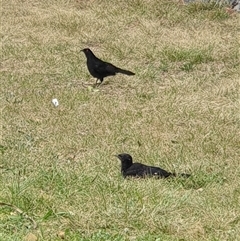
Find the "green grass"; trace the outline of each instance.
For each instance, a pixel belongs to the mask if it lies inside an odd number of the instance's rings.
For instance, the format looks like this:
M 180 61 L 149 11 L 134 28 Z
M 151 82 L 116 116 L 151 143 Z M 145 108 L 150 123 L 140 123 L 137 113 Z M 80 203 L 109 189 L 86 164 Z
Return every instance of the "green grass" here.
M 238 28 L 239 15 L 228 15 L 223 7 L 197 4 L 181 5 L 174 1 L 120 1 L 110 5 L 109 1 L 2 1 L 1 52 L 1 89 L 0 202 L 15 206 L 0 205 L 0 240 L 6 241 L 19 240 L 61 240 L 63 236 L 67 240 L 170 240 L 238 240 L 240 227 L 239 189 L 240 175 L 239 163 L 240 151 L 240 80 Z M 146 179 L 142 180 L 134 179 L 124 180 L 120 174 L 120 163 L 114 155 L 122 152 L 130 153 L 136 161 L 158 166 L 170 171 L 192 173 L 189 179 L 178 178 L 169 180 Z M 118 75 L 106 78 L 101 86 L 96 89 L 90 87 L 96 81 L 88 73 L 85 57 L 79 50 L 89 46 L 97 56 L 118 66 L 136 72 L 135 76 Z M 56 109 L 51 102 L 56 97 L 60 104 Z M 31 218 L 37 223 L 36 229 Z M 20 213 L 17 207 L 25 213 Z

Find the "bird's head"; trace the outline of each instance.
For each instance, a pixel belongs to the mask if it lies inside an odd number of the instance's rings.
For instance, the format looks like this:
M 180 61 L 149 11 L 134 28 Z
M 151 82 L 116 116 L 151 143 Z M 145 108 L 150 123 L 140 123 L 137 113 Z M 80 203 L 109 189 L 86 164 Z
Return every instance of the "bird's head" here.
M 85 56 L 88 58 L 94 57 L 95 56 L 92 51 L 88 48 L 85 48 L 80 51 L 84 52 Z
M 86 54 L 92 51 L 88 48 L 83 48 L 85 49 L 80 50 Z
M 120 159 L 121 163 L 121 172 L 124 174 L 128 168 L 132 166 L 133 163 L 131 155 L 125 153 L 121 153 L 123 154 L 119 154 L 115 156 Z
M 118 157 L 122 163 L 127 163 L 131 165 L 132 163 L 132 159 L 131 155 L 124 153 L 116 155 L 117 159 Z

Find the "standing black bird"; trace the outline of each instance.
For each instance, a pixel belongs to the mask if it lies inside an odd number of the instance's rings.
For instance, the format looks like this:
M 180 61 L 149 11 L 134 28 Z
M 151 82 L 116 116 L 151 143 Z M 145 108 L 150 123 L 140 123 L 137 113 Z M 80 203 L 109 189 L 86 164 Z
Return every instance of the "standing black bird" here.
M 89 71 L 92 76 L 97 78 L 96 83 L 97 83 L 98 78 L 102 84 L 104 77 L 116 75 L 116 73 L 120 73 L 128 75 L 136 75 L 133 72 L 119 68 L 115 66 L 110 63 L 102 61 L 101 59 L 97 58 L 89 48 L 85 48 L 85 49 L 80 50 L 83 51 L 87 59 L 87 66 Z
M 145 165 L 140 163 L 133 163 L 133 161 L 131 155 L 124 153 L 120 154 L 115 156 L 120 159 L 121 163 L 121 172 L 124 178 L 128 176 L 132 176 L 139 177 L 143 178 L 147 176 L 155 176 L 161 178 L 166 178 L 172 176 L 177 176 L 175 175 L 177 174 L 168 172 L 158 167 L 150 166 Z M 189 177 L 191 175 L 189 174 L 180 174 L 179 176 L 185 177 Z

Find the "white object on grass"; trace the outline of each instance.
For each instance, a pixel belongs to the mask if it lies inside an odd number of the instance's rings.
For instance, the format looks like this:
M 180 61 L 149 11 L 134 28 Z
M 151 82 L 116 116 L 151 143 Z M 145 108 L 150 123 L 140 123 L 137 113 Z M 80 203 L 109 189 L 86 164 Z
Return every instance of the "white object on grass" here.
M 51 100 L 53 101 L 52 102 L 55 107 L 57 107 L 59 104 L 58 100 L 55 98 Z

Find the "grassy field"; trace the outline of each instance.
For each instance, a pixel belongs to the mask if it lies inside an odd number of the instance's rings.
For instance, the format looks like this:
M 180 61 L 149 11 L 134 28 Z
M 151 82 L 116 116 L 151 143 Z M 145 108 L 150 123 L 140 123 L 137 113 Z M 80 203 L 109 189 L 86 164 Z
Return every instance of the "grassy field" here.
M 240 240 L 240 105 L 239 14 L 228 15 L 224 9 L 212 4 L 198 4 L 182 5 L 175 1 L 166 0 L 102 1 L 60 0 L 24 1 L 2 0 L 1 42 L 1 108 L 0 177 L 0 241 L 23 240 L 27 241 L 78 240 L 115 240 L 179 241 L 200 240 Z M 120 172 L 120 162 L 114 155 L 123 152 L 130 153 L 136 161 L 158 166 L 170 171 L 192 173 L 189 179 L 178 178 L 166 180 L 148 179 L 123 179 Z M 88 73 L 85 56 L 80 50 L 88 46 L 99 57 L 118 66 L 136 72 L 135 76 L 118 75 L 106 78 L 100 87 L 92 88 L 95 79 Z M 56 97 L 60 105 L 55 108 L 51 102 Z

